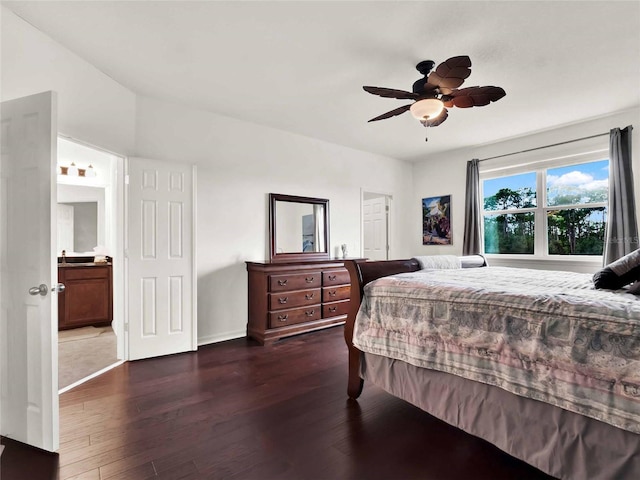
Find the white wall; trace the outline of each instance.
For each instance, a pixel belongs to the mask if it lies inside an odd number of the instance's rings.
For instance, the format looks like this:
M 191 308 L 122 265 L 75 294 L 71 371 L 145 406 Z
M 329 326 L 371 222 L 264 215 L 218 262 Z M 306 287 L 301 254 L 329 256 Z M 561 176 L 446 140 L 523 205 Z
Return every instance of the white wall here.
M 60 133 L 123 155 L 132 155 L 135 142 L 135 94 L 113 80 L 21 19 L 5 7 L 1 7 L 0 52 L 2 62 L 1 77 L 1 100 L 7 100 L 50 90 L 58 92 L 58 125 Z
M 198 164 L 198 226 L 199 336 L 202 343 L 244 334 L 247 318 L 246 260 L 264 260 L 267 255 L 268 192 L 326 198 L 330 199 L 330 252 L 345 242 L 353 256 L 360 252 L 360 188 L 393 194 L 394 231 L 391 242 L 393 258 L 408 256 L 405 215 L 409 205 L 411 164 L 208 113 L 186 109 L 146 98 L 140 98 L 6 9 L 1 6 L 1 99 L 6 100 L 49 90 L 58 92 L 58 121 L 60 133 L 122 155 L 174 160 Z
M 394 197 L 392 213 L 395 227 L 391 241 L 391 258 L 403 258 L 409 254 L 405 211 L 410 207 L 411 164 L 202 111 L 194 110 L 149 98 L 139 97 L 137 105 L 137 153 L 143 157 L 188 162 L 198 164 L 197 196 L 198 210 L 198 297 L 199 338 L 201 343 L 219 340 L 245 334 L 247 318 L 247 278 L 245 261 L 264 261 L 268 254 L 268 193 L 276 193 L 325 198 L 330 200 L 330 252 L 335 252 L 341 243 L 346 243 L 352 256 L 360 253 L 360 189 L 392 193 Z
M 633 144 L 632 150 L 635 185 L 636 204 L 640 209 L 640 109 L 635 109 L 604 117 L 551 129 L 497 143 L 452 151 L 427 158 L 425 161 L 414 164 L 413 173 L 413 200 L 411 204 L 411 239 L 416 241 L 410 245 L 411 255 L 427 255 L 444 254 L 461 255 L 463 242 L 466 170 L 466 162 L 474 158 L 485 158 L 529 149 L 607 132 L 612 128 L 618 127 L 623 128 L 630 124 L 634 126 L 632 138 Z M 420 204 L 422 198 L 448 194 L 452 194 L 452 208 L 453 244 L 449 246 L 423 246 L 420 241 L 422 230 Z M 602 141 L 608 144 L 608 139 L 603 137 Z

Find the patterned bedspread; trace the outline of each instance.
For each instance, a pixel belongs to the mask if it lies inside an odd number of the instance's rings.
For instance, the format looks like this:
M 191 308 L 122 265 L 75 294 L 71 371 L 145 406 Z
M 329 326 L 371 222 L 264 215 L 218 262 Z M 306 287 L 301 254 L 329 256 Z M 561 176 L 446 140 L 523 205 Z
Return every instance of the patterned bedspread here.
M 640 434 L 640 298 L 623 291 L 594 290 L 590 274 L 496 267 L 451 270 L 425 270 L 378 279 L 365 287 L 365 295 L 355 323 L 354 345 L 362 351 L 398 359 L 420 367 L 439 370 L 500 387 L 513 393 L 546 402 Z

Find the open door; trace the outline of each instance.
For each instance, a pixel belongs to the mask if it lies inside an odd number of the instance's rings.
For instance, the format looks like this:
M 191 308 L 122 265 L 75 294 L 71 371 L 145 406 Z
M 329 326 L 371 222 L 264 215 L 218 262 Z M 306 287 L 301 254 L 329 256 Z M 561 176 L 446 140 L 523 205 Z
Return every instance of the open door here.
M 195 229 L 195 167 L 187 164 L 130 157 L 128 165 L 127 206 L 127 258 L 128 284 L 127 288 L 129 351 L 129 360 L 133 360 L 189 351 L 197 349 L 196 320 Z
M 58 450 L 59 436 L 57 341 L 57 259 L 54 249 L 56 233 L 56 179 L 57 121 L 56 96 L 52 91 L 1 103 L 0 224 L 0 352 L 1 358 L 0 413 L 0 433 L 6 437 L 51 452 Z

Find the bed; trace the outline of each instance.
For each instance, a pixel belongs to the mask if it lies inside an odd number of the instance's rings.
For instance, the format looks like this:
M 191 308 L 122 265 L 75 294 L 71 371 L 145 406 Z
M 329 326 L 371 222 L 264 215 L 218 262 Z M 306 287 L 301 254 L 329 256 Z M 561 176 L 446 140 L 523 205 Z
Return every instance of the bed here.
M 457 266 L 425 265 L 424 259 L 369 262 L 345 261 L 351 277 L 351 310 L 345 326 L 345 338 L 349 351 L 348 397 L 357 399 L 366 380 L 460 429 L 489 441 L 499 448 L 559 479 L 640 479 L 640 298 L 625 291 L 595 290 L 589 274 L 491 267 L 480 256 L 460 257 Z

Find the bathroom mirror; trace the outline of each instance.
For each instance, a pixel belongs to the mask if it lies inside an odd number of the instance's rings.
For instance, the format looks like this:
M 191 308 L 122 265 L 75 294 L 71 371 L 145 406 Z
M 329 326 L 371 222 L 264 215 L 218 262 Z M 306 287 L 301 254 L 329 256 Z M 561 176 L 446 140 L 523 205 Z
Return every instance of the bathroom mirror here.
M 270 193 L 269 199 L 270 261 L 275 262 L 297 261 L 323 259 L 329 259 L 329 200 L 325 199 L 278 194 Z
M 61 251 L 65 250 L 67 256 L 93 254 L 96 245 L 106 245 L 106 224 L 105 191 L 104 187 L 96 187 L 58 184 L 57 221 L 57 255 L 61 256 Z
M 63 250 L 69 254 L 76 252 L 93 252 L 94 247 L 98 245 L 98 202 L 78 202 L 76 203 L 58 203 L 58 223 L 57 234 L 58 241 L 57 250 L 59 253 Z

